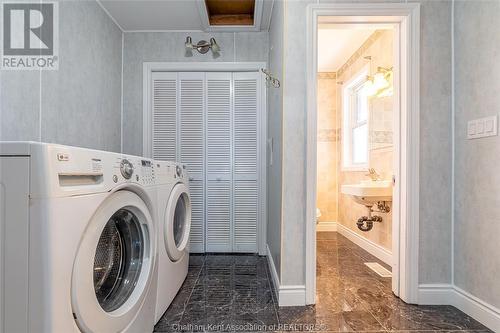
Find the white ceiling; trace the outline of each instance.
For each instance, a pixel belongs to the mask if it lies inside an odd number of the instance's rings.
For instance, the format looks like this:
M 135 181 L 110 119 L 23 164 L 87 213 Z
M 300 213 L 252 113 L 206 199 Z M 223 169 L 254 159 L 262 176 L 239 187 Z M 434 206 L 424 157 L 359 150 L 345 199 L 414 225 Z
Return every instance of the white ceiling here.
M 318 72 L 335 72 L 341 67 L 368 38 L 375 30 L 375 28 L 369 29 L 356 28 L 354 29 L 344 29 L 326 25 L 321 25 L 318 30 Z
M 151 1 L 143 0 L 99 0 L 100 4 L 124 31 L 203 31 L 203 27 L 199 12 L 197 0 L 155 0 Z M 268 29 L 273 0 L 265 0 L 263 8 L 261 31 L 267 31 Z

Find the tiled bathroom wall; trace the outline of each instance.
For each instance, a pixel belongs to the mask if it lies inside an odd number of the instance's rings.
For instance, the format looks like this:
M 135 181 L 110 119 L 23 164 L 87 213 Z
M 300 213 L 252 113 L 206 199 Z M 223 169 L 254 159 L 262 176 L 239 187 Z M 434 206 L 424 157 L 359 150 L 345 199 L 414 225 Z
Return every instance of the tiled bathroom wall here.
M 393 116 L 393 96 L 375 97 L 370 98 L 369 123 L 369 167 L 374 168 L 383 180 L 391 180 L 393 173 L 393 126 L 392 122 Z M 365 66 L 370 62 L 363 57 L 371 56 L 371 73 L 375 72 L 378 66 L 387 67 L 393 67 L 393 30 L 378 30 L 364 43 L 347 63 L 339 69 L 338 82 L 345 82 L 358 73 Z M 392 245 L 391 233 L 392 229 L 392 212 L 387 213 L 373 212 L 383 218 L 383 222 L 374 224 L 372 231 L 364 232 L 358 229 L 356 223 L 359 217 L 367 215 L 367 208 L 354 202 L 351 198 L 341 193 L 339 185 L 339 195 L 338 222 L 362 236 L 391 251 Z M 360 171 L 354 171 L 342 170 L 340 157 L 342 154 L 339 148 L 339 173 L 338 178 L 340 184 L 354 184 L 368 179 L 366 170 Z M 342 110 L 342 85 L 337 85 L 337 110 Z M 339 112 L 339 124 L 341 124 L 342 112 Z M 339 141 L 339 147 L 343 144 Z
M 338 158 L 339 157 L 338 150 L 339 135 L 340 131 L 339 126 L 336 101 L 337 99 L 337 82 L 335 73 L 318 73 L 317 95 L 318 99 L 318 112 L 317 161 L 317 206 L 321 212 L 320 222 L 338 222 Z

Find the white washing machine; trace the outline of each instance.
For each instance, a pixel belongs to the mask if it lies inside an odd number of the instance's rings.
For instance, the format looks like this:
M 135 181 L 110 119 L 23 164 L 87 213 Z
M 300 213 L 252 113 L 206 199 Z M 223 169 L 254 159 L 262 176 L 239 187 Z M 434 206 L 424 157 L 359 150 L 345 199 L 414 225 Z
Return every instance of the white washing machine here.
M 0 143 L 0 248 L 3 254 L 0 277 L 1 295 L 0 323 L 2 332 L 150 332 L 154 329 L 157 274 L 155 223 L 157 216 L 155 176 L 152 160 L 106 152 L 40 143 Z
M 189 187 L 189 178 L 186 170 L 183 165 L 171 162 L 155 161 L 155 169 L 157 177 L 158 211 L 159 220 L 158 231 L 158 287 L 155 322 L 160 319 L 176 295 L 183 283 L 187 275 L 189 260 L 189 240 L 191 221 L 191 205 Z

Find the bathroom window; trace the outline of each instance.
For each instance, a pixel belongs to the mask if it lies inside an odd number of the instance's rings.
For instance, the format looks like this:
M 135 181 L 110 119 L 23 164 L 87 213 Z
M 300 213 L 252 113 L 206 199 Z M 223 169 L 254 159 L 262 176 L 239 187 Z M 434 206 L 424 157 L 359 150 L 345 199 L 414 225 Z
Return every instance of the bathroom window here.
M 368 129 L 369 99 L 368 90 L 365 84 L 366 78 L 368 74 L 368 70 L 364 69 L 345 84 L 342 95 L 343 107 L 343 169 L 348 170 L 355 170 L 366 169 L 368 165 Z

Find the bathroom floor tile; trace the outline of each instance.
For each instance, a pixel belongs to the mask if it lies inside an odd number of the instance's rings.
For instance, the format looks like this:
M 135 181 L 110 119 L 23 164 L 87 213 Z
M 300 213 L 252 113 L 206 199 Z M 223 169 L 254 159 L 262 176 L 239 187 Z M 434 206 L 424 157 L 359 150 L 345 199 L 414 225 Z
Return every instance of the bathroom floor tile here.
M 337 240 L 337 233 L 333 232 L 317 232 L 317 240 Z
M 188 275 L 177 296 L 155 327 L 155 332 L 242 332 L 246 333 L 259 332 L 319 332 L 323 333 L 342 332 L 391 332 L 432 333 L 437 332 L 456 333 L 463 332 L 492 333 L 487 328 L 455 308 L 450 306 L 418 306 L 406 304 L 392 294 L 391 279 L 381 277 L 364 265 L 365 262 L 377 262 L 389 269 L 391 268 L 346 238 L 335 232 L 319 232 L 317 239 L 317 292 L 315 305 L 299 307 L 279 307 L 268 267 L 267 258 L 254 255 L 191 255 Z
M 338 247 L 338 243 L 334 240 L 328 240 L 318 239 L 317 242 L 317 252 L 320 253 L 337 253 Z

